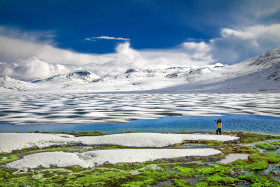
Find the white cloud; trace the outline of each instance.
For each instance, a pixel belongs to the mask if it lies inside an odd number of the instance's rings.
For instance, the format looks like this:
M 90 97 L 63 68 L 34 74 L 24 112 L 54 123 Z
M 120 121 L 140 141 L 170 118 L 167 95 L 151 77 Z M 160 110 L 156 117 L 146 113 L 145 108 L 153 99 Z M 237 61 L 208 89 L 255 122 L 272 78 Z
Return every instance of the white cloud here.
M 202 53 L 202 49 L 196 52 L 181 46 L 177 49 L 161 50 L 142 50 L 142 51 L 131 48 L 130 43 L 127 41 L 118 45 L 115 53 L 101 55 L 93 54 L 85 54 L 57 48 L 47 43 L 40 43 L 33 39 L 29 41 L 25 38 L 24 40 L 0 35 L 0 53 L 2 64 L 1 75 L 7 75 L 23 79 L 42 78 L 72 71 L 76 69 L 86 69 L 92 71 L 100 76 L 106 75 L 112 73 L 122 73 L 131 68 L 139 69 L 140 70 L 150 68 L 167 68 L 171 66 L 199 66 L 206 65 L 212 62 L 211 58 Z M 190 50 L 193 53 L 189 54 Z
M 53 75 L 62 74 L 68 73 L 75 70 L 80 69 L 76 66 L 65 65 L 57 64 L 51 64 L 42 60 L 35 56 L 32 56 L 28 58 L 20 61 L 16 63 L 0 63 L 0 75 L 6 75 L 21 79 L 30 80 L 41 78 L 45 78 L 53 76 Z
M 85 39 L 85 40 L 92 41 L 96 41 L 96 39 L 100 39 L 111 40 L 116 40 L 125 41 L 129 41 L 130 39 L 129 38 L 115 37 L 104 36 L 101 36 L 97 37 L 90 37 Z
M 274 24 L 270 25 L 259 25 L 237 29 L 223 28 L 221 31 L 221 37 L 212 39 L 209 44 L 211 47 L 211 53 L 213 57 L 219 62 L 231 64 L 239 62 L 248 58 L 256 56 L 273 49 L 279 48 L 280 44 L 280 24 Z
M 0 69 L 0 75 L 7 75 L 23 79 L 43 78 L 80 69 L 85 69 L 93 72 L 100 76 L 107 75 L 111 73 L 122 73 L 131 67 L 140 70 L 144 69 L 163 68 L 178 66 L 203 66 L 219 62 L 225 64 L 233 64 L 276 48 L 280 47 L 280 24 L 274 24 L 270 25 L 259 25 L 248 27 L 244 27 L 239 29 L 225 28 L 221 29 L 220 37 L 214 38 L 207 42 L 203 41 L 197 42 L 185 42 L 172 49 L 158 49 L 136 50 L 131 47 L 129 41 L 117 45 L 115 53 L 99 55 L 97 54 L 85 54 L 57 48 L 50 44 L 37 42 L 32 36 L 30 40 L 26 36 L 23 40 L 16 37 L 0 36 Z
M 222 37 L 225 38 L 233 36 L 244 40 L 255 40 L 266 39 L 270 41 L 279 42 L 280 42 L 280 24 L 274 24 L 268 26 L 260 25 L 249 27 L 237 30 L 226 28 L 222 29 L 221 32 Z

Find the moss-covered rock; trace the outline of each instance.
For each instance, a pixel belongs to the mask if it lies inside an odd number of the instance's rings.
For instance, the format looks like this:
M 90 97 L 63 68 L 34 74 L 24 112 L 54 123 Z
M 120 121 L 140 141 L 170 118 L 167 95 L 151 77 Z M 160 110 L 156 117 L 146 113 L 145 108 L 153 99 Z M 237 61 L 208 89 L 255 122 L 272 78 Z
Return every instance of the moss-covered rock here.
M 253 162 L 251 165 L 250 163 L 248 167 L 252 170 L 263 170 L 268 168 L 269 167 L 268 162 L 264 161 L 256 161 L 258 162 Z
M 254 162 L 261 161 L 267 161 L 269 163 L 278 163 L 280 160 L 280 155 L 277 153 L 271 152 L 267 152 L 269 153 L 261 153 L 251 154 L 248 159 Z
M 280 147 L 280 141 L 274 141 L 276 142 L 272 142 L 260 144 L 256 144 L 256 147 L 263 149 L 270 150 L 278 150 Z
M 252 171 L 251 173 L 249 173 L 243 176 L 240 176 L 239 179 L 246 180 L 252 184 L 250 185 L 256 187 L 265 186 L 278 186 L 280 185 L 280 181 L 276 181 L 278 180 L 272 178 L 268 176 L 265 176 L 253 173 Z
M 217 174 L 210 176 L 203 179 L 210 183 L 215 184 L 223 184 L 227 185 L 236 183 L 240 180 L 239 179 L 226 176 L 223 175 L 223 176 Z

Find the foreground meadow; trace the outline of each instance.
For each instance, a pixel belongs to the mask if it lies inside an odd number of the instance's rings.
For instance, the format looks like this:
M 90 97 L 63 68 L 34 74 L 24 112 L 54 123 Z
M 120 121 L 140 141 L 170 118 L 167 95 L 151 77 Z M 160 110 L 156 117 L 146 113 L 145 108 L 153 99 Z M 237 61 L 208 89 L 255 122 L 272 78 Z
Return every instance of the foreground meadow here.
M 11 151 L 1 152 L 0 185 L 3 186 L 229 186 L 233 185 L 240 186 L 280 186 L 280 160 L 279 149 L 280 145 L 279 136 L 263 135 L 259 134 L 236 132 L 231 132 L 224 136 L 229 137 L 237 137 L 229 141 L 213 140 L 192 140 L 180 141 L 173 144 L 169 141 L 169 145 L 153 146 L 145 147 L 139 144 L 139 146 L 120 146 L 118 142 L 110 144 L 99 144 L 79 143 L 71 141 L 66 144 L 55 144 L 47 146 L 31 146 Z M 45 154 L 55 155 L 56 153 L 82 155 L 85 162 L 91 158 L 85 158 L 88 152 L 111 151 L 108 158 L 122 158 L 121 151 L 134 150 L 134 154 L 127 162 L 123 160 L 108 161 L 104 160 L 94 165 L 85 165 L 71 161 L 63 167 L 57 163 L 52 165 L 53 162 L 50 157 L 42 156 Z M 161 151 L 191 150 L 188 152 L 199 151 L 205 155 L 195 154 L 187 154 L 187 156 L 171 156 L 153 158 L 154 154 L 153 149 L 157 154 Z M 73 132 L 63 135 L 66 137 L 84 138 L 99 137 L 106 137 L 106 135 L 100 132 Z M 217 136 L 207 132 L 197 132 L 191 134 L 181 133 L 176 135 L 188 135 L 186 136 L 201 135 L 205 137 Z M 134 160 L 142 154 L 147 156 L 146 160 Z M 124 133 L 117 136 L 127 137 L 135 133 Z M 64 158 L 63 164 L 67 161 L 68 157 Z M 98 158 L 98 154 L 91 156 Z M 33 156 L 33 160 L 27 159 Z M 39 133 L 48 135 L 50 133 Z M 31 163 L 38 163 L 40 159 L 39 165 Z M 32 135 L 37 133 L 29 133 Z M 162 155 L 166 155 L 165 151 Z

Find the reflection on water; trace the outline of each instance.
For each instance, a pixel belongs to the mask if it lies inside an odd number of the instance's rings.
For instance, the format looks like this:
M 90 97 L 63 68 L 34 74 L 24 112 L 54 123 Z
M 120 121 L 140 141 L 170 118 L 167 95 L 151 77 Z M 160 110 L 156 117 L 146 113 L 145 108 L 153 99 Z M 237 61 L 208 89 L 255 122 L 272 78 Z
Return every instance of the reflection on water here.
M 226 113 L 237 114 L 273 116 L 280 117 L 280 98 L 279 94 L 88 94 L 90 93 L 82 94 L 75 93 L 69 94 L 21 94 L 0 94 L 0 125 L 5 123 L 18 125 L 27 124 L 89 124 L 112 123 L 120 123 L 127 122 L 138 119 L 155 119 L 163 117 L 198 116 L 213 116 L 213 114 Z

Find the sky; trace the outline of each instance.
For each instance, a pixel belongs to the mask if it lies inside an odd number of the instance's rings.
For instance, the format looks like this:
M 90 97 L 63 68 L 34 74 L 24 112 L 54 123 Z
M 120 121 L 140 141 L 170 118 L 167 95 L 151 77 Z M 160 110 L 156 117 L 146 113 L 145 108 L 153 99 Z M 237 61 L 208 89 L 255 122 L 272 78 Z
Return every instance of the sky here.
M 100 76 L 116 73 L 122 73 L 129 69 L 165 68 L 177 66 L 194 66 L 198 67 L 218 63 L 231 65 L 280 47 L 280 0 L 274 0 L 85 0 L 81 1 L 77 0 L 0 0 L 0 75 L 5 75 L 25 80 L 39 79 L 83 69 L 91 71 Z

